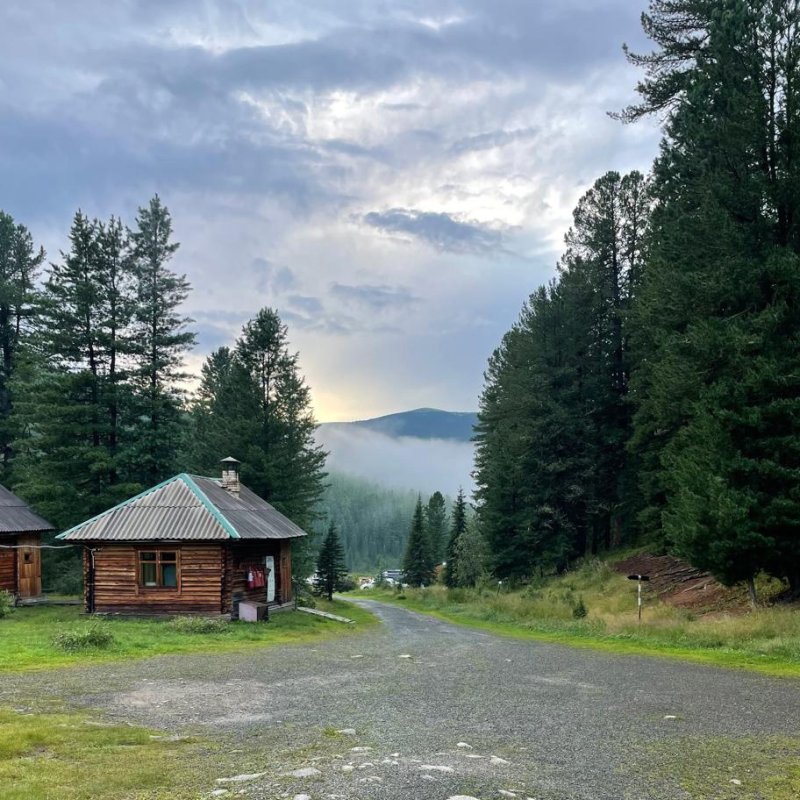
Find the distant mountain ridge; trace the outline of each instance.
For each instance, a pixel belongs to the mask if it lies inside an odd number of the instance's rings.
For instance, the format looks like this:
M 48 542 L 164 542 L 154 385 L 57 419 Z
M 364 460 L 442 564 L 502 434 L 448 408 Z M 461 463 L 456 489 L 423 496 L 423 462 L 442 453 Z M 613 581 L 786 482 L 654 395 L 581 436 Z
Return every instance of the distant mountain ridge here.
M 469 442 L 473 435 L 473 429 L 477 422 L 477 412 L 453 412 L 430 408 L 420 408 L 404 412 L 400 412 L 369 419 L 346 422 L 322 423 L 319 428 L 344 431 L 351 430 L 366 430 L 382 434 L 392 438 L 434 439 Z

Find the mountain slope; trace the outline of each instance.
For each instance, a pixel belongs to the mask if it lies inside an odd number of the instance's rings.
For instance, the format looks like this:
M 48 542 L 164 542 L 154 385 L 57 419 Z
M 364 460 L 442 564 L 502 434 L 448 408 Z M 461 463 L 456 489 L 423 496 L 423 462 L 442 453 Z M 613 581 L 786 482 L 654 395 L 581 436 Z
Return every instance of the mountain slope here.
M 477 421 L 477 414 L 473 412 L 452 412 L 428 408 L 421 408 L 405 412 L 401 412 L 370 419 L 341 423 L 326 423 L 319 427 L 326 428 L 365 430 L 379 433 L 392 438 L 409 437 L 423 439 L 439 439 L 464 442 L 469 442 L 473 434 L 473 428 Z

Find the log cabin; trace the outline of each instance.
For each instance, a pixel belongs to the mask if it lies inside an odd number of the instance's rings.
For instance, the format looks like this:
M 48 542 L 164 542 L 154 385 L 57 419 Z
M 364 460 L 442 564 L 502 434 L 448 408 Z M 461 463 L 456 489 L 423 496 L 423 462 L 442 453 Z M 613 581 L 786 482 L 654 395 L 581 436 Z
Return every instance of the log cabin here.
M 84 599 L 86 613 L 143 615 L 172 614 L 227 615 L 237 619 L 239 602 L 246 601 L 265 604 L 273 611 L 293 603 L 291 549 L 292 540 L 306 535 L 304 531 L 239 481 L 239 462 L 232 458 L 224 459 L 221 479 L 181 473 L 76 526 L 56 537 L 63 541 L 83 545 Z
M 21 598 L 31 598 L 40 596 L 42 592 L 41 547 L 42 534 L 54 530 L 53 526 L 37 514 L 17 496 L 4 487 L 0 486 L 0 591 L 4 590 Z

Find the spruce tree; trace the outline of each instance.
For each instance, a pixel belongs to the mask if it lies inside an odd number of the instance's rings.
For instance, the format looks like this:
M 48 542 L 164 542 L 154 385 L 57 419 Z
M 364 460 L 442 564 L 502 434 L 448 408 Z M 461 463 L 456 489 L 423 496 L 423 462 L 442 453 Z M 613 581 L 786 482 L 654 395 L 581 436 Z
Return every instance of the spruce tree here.
M 311 406 L 310 390 L 300 372 L 298 355 L 289 351 L 287 329 L 274 309 L 264 309 L 246 324 L 232 351 L 224 348 L 211 355 L 204 364 L 200 389 L 192 405 L 190 417 L 191 434 L 184 453 L 189 469 L 207 473 L 216 470 L 221 447 L 242 461 L 241 476 L 244 483 L 304 529 L 311 530 L 317 516 L 317 506 L 324 488 L 326 454 L 314 439 L 316 424 Z M 308 542 L 295 540 L 293 562 L 298 574 L 308 574 L 313 567 L 313 556 Z
M 188 327 L 192 321 L 178 310 L 190 291 L 190 286 L 184 275 L 178 275 L 168 265 L 180 245 L 173 241 L 171 215 L 156 194 L 146 207 L 139 209 L 134 230 L 130 233 L 133 250 L 132 254 L 136 285 L 133 337 L 136 347 L 135 352 L 137 395 L 140 418 L 137 463 L 140 480 L 147 485 L 157 482 L 175 472 L 177 467 L 176 454 L 180 441 L 183 395 L 178 383 L 184 378 L 183 365 L 185 356 L 195 342 L 196 336 Z
M 434 562 L 425 524 L 424 513 L 421 497 L 419 497 L 415 508 L 403 563 L 404 580 L 411 586 L 429 586 L 434 581 Z
M 15 424 L 19 454 L 15 484 L 36 507 L 60 528 L 105 509 L 143 487 L 130 477 L 132 414 L 132 391 L 119 364 L 126 351 L 124 334 L 131 319 L 126 238 L 120 224 L 114 218 L 106 225 L 77 212 L 70 233 L 70 249 L 51 266 L 41 294 L 41 316 L 25 362 L 14 384 L 18 402 Z M 130 437 L 123 441 L 122 430 Z
M 441 492 L 435 491 L 429 499 L 425 509 L 425 519 L 428 538 L 430 543 L 432 556 L 434 563 L 439 564 L 444 558 L 447 539 L 447 513 L 445 500 Z
M 11 466 L 12 452 L 11 442 L 13 437 L 10 421 L 13 405 L 11 384 L 21 351 L 29 337 L 36 312 L 36 293 L 34 288 L 45 254 L 42 248 L 36 249 L 31 235 L 25 226 L 16 223 L 10 215 L 0 210 L 0 466 L 5 476 Z M 2 482 L 8 483 L 7 475 Z
M 319 553 L 316 571 L 316 589 L 326 596 L 328 600 L 332 600 L 333 592 L 341 589 L 347 573 L 344 551 L 335 525 L 331 522 Z
M 458 541 L 465 531 L 467 526 L 466 503 L 463 488 L 460 487 L 452 510 L 450 532 L 446 550 L 446 557 L 443 578 L 445 585 L 452 589 L 459 586 L 459 577 L 458 562 L 459 552 Z
M 800 500 L 795 493 L 800 464 L 795 443 L 800 435 L 800 379 L 797 367 L 800 277 L 800 199 L 797 189 L 800 122 L 795 111 L 800 100 L 797 76 L 800 15 L 795 4 L 739 1 L 720 5 L 693 0 L 655 0 L 642 20 L 656 50 L 629 58 L 647 71 L 639 87 L 642 102 L 622 115 L 630 121 L 651 113 L 665 114 L 665 136 L 655 168 L 654 191 L 657 201 L 645 280 L 634 315 L 636 348 L 645 355 L 632 381 L 635 416 L 633 450 L 640 464 L 642 528 L 707 568 L 724 581 L 749 580 L 762 568 L 788 580 L 794 592 L 800 592 Z

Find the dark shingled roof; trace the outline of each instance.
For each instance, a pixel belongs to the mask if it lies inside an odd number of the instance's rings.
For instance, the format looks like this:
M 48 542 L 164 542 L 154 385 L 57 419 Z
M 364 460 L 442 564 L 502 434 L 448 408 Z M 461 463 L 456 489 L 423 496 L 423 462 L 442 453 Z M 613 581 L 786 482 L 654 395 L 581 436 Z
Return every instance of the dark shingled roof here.
M 55 530 L 53 526 L 37 514 L 25 503 L 21 499 L 4 487 L 0 485 L 0 536 L 13 535 L 24 532 L 43 532 Z
M 241 485 L 238 496 L 221 487 L 221 480 L 182 473 L 60 534 L 57 538 L 69 541 L 210 541 L 251 539 L 287 539 L 307 535 L 298 526 L 246 487 Z

